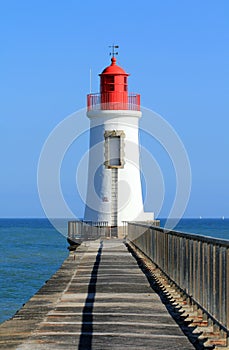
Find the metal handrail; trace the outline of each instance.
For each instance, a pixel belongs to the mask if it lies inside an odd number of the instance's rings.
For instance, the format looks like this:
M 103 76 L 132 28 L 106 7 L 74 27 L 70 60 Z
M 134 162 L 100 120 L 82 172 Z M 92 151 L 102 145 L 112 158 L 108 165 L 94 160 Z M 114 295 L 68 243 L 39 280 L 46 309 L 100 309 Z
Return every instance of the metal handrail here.
M 90 239 L 96 239 L 100 237 L 110 236 L 110 230 L 108 226 L 108 222 L 104 221 L 89 221 L 77 220 L 75 221 L 69 221 L 68 224 L 68 238 L 74 242 L 75 241 L 81 240 L 82 241 Z
M 229 331 L 229 241 L 220 239 L 170 230 L 150 225 L 137 223 L 128 223 L 128 239 L 155 263 L 168 278 L 177 285 L 182 292 L 195 303 L 201 307 L 206 313 L 222 327 Z
M 214 237 L 197 234 L 193 233 L 189 233 L 181 231 L 176 231 L 172 229 L 165 228 L 156 226 L 151 224 L 140 222 L 131 222 L 131 224 L 142 225 L 140 226 L 149 228 L 156 229 L 161 232 L 166 234 L 171 233 L 174 235 L 179 236 L 181 236 L 187 238 L 191 238 L 194 240 L 199 240 L 205 242 L 216 244 L 219 244 L 226 247 L 229 247 L 229 240 L 223 239 L 219 239 Z M 130 222 L 126 222 L 129 224 L 130 224 Z
M 135 93 L 129 93 L 128 95 L 128 99 L 127 101 L 123 100 L 124 101 L 120 100 L 122 96 L 120 94 L 119 99 L 119 101 L 110 101 L 110 94 L 108 93 L 103 93 L 103 102 L 101 102 L 101 94 L 99 93 L 92 93 L 87 95 L 87 109 L 88 111 L 99 110 L 131 110 L 140 111 L 140 95 Z

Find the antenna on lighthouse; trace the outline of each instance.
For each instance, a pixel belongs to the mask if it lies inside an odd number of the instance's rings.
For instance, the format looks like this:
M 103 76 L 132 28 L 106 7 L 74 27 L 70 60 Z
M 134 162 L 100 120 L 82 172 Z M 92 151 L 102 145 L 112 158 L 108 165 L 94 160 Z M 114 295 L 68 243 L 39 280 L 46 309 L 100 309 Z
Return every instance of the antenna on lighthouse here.
M 92 91 L 92 71 L 91 67 L 89 72 L 90 86 L 90 94 Z
M 115 55 L 118 55 L 118 52 L 115 52 L 115 49 L 118 49 L 120 47 L 117 45 L 112 44 L 114 45 L 109 46 L 109 48 L 112 48 L 112 52 L 110 52 L 110 56 L 111 54 L 113 58 Z

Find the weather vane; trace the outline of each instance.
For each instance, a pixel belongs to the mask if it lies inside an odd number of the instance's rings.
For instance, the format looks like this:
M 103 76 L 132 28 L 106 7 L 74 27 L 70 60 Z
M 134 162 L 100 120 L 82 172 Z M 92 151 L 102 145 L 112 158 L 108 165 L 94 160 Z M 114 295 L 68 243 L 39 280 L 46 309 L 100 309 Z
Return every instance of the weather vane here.
M 109 48 L 112 48 L 112 52 L 110 52 L 110 56 L 111 54 L 113 58 L 115 55 L 119 55 L 118 54 L 117 50 L 115 53 L 115 49 L 118 49 L 119 47 L 120 46 L 116 45 L 112 44 L 114 45 L 109 46 Z

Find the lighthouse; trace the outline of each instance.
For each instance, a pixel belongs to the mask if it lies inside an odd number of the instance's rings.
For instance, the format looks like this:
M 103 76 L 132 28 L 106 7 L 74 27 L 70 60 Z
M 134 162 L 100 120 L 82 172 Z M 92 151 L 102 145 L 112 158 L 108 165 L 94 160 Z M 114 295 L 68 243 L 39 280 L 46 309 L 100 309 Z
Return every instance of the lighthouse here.
M 87 95 L 87 116 L 90 121 L 90 143 L 88 163 L 87 190 L 84 221 L 103 222 L 107 222 L 108 226 L 115 229 L 118 234 L 122 232 L 123 222 L 130 221 L 143 221 L 154 220 L 154 214 L 144 212 L 141 182 L 139 135 L 139 121 L 142 116 L 140 108 L 140 94 L 128 93 L 128 80 L 129 74 L 117 64 L 115 54 L 113 49 L 111 64 L 103 70 L 100 75 L 100 92 Z

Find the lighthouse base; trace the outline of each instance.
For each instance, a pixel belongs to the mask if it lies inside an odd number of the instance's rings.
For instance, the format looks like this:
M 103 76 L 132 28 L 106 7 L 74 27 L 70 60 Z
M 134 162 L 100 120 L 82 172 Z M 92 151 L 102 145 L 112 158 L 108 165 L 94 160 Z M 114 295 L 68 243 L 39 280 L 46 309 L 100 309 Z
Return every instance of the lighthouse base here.
M 123 221 L 121 226 L 108 226 L 106 222 L 95 222 L 73 221 L 68 221 L 68 236 L 67 238 L 70 245 L 75 247 L 80 244 L 84 241 L 91 240 L 95 240 L 100 238 L 105 239 L 116 238 L 125 239 L 128 235 L 128 224 L 134 221 Z M 160 226 L 160 220 L 152 220 L 142 221 L 138 220 L 133 222 L 137 223 L 141 223 L 147 226 Z
M 112 228 L 111 231 L 111 237 L 116 237 L 120 239 L 123 239 L 127 237 L 128 235 L 128 222 L 126 222 L 124 221 L 122 226 L 117 226 L 116 228 Z M 134 222 L 139 223 L 151 226 L 160 226 L 160 220 L 148 220 L 146 221 L 136 221 Z

